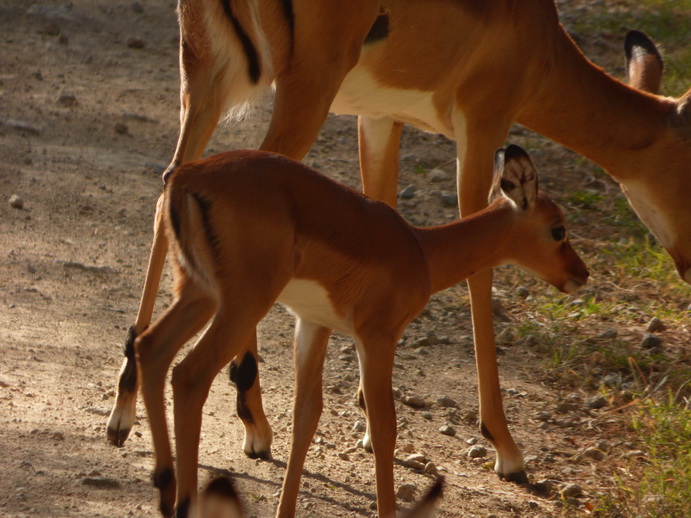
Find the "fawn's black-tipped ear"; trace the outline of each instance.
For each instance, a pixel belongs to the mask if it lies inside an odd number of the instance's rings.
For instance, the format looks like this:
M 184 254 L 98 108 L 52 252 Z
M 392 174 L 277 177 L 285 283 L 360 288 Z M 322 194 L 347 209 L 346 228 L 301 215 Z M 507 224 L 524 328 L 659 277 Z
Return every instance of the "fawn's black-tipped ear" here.
M 511 145 L 495 154 L 495 182 L 497 175 L 502 174 L 498 179 L 498 186 L 503 194 L 514 202 L 520 208 L 525 210 L 533 206 L 537 200 L 538 188 L 538 175 L 535 167 L 527 152 L 517 145 Z
M 628 76 L 628 83 L 633 87 L 651 93 L 657 94 L 659 91 L 664 67 L 664 63 L 659 50 L 654 41 L 641 31 L 635 30 L 631 30 L 626 33 L 625 42 L 626 65 Z
M 227 476 L 220 476 L 215 478 L 208 484 L 203 493 L 201 499 L 201 515 L 205 517 L 214 518 L 241 518 L 245 516 L 244 507 L 235 489 L 232 479 Z

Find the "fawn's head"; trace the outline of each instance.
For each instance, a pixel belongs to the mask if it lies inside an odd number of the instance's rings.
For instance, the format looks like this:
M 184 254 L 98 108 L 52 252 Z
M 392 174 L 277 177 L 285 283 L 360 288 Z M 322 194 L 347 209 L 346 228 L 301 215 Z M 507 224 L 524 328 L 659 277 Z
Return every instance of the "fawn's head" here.
M 514 214 L 514 222 L 510 229 L 513 235 L 506 253 L 507 262 L 517 265 L 553 285 L 561 291 L 568 293 L 574 292 L 586 283 L 589 273 L 585 265 L 570 244 L 562 210 L 547 196 L 539 191 L 537 170 L 527 153 L 519 146 L 511 145 L 504 149 L 499 149 L 495 155 L 495 179 L 491 199 L 501 198 L 494 202 L 509 204 Z

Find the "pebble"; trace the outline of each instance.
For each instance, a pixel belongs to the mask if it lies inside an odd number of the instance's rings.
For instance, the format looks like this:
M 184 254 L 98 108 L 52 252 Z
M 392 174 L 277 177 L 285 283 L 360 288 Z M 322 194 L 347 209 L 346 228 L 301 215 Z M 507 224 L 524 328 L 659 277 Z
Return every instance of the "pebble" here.
M 60 26 L 54 22 L 50 22 L 43 26 L 43 28 L 38 33 L 47 36 L 56 36 L 60 35 L 61 31 Z
M 431 420 L 433 419 L 433 415 L 432 413 L 428 411 L 425 411 L 421 413 L 421 415 L 424 419 Z
M 396 497 L 401 499 L 407 502 L 413 501 L 416 493 L 417 489 L 416 485 L 412 484 L 403 484 L 397 489 L 396 493 Z
M 121 122 L 119 122 L 114 125 L 114 129 L 116 133 L 123 135 L 127 135 L 129 133 L 129 129 L 127 125 Z
M 456 435 L 456 430 L 452 427 L 448 425 L 444 425 L 439 428 L 439 431 L 441 434 L 453 437 Z
M 473 446 L 467 450 L 467 453 L 468 457 L 473 458 L 483 458 L 487 455 L 487 451 L 485 447 L 481 445 L 475 445 Z
M 443 396 L 445 397 L 438 398 L 436 402 L 439 406 L 446 407 L 458 407 L 457 402 L 453 399 L 447 396 Z
M 647 333 L 641 342 L 640 346 L 644 349 L 656 349 L 662 346 L 662 340 L 657 336 L 651 333 Z
M 603 451 L 595 447 L 588 447 L 583 452 L 583 457 L 590 458 L 599 461 L 603 461 L 606 457 L 606 453 Z
M 653 333 L 665 330 L 666 326 L 665 325 L 659 318 L 655 317 L 651 319 L 646 328 L 646 332 Z
M 444 171 L 440 169 L 433 169 L 428 172 L 426 177 L 429 182 L 433 183 L 437 183 L 449 180 L 451 176 Z
M 366 430 L 366 424 L 361 421 L 356 421 L 353 426 L 352 428 L 352 432 L 365 432 Z
M 416 396 L 402 396 L 401 401 L 402 403 L 413 408 L 423 408 L 427 406 L 427 402 L 422 397 Z
M 19 209 L 23 209 L 24 205 L 24 199 L 20 196 L 16 194 L 14 194 L 9 198 L 9 203 L 12 208 Z
M 99 476 L 94 476 L 92 477 L 85 477 L 79 480 L 80 484 L 105 489 L 120 489 L 120 484 L 117 480 Z
M 574 411 L 578 409 L 577 405 L 571 402 L 562 402 L 557 405 L 556 410 L 558 413 L 565 414 Z
M 596 448 L 606 453 L 609 453 L 611 447 L 609 443 L 606 441 L 602 440 L 597 443 Z
M 599 338 L 606 339 L 614 339 L 618 337 L 618 332 L 615 328 L 611 328 L 601 332 L 598 336 Z
M 350 458 L 347 452 L 339 452 L 338 455 L 339 458 L 345 461 L 349 461 L 350 459 Z
M 578 497 L 583 495 L 583 490 L 581 486 L 577 484 L 574 483 L 566 485 L 561 492 L 563 498 L 569 498 Z
M 478 438 L 476 437 L 470 437 L 465 441 L 466 443 L 467 444 L 472 446 L 473 445 L 477 444 L 478 440 Z
M 68 93 L 61 93 L 57 100 L 57 105 L 63 107 L 75 107 L 78 103 L 76 96 L 72 94 Z
M 609 404 L 607 400 L 603 395 L 598 395 L 587 400 L 585 404 L 586 408 L 591 409 L 599 409 L 603 408 Z
M 415 196 L 416 189 L 414 185 L 409 185 L 406 187 L 400 192 L 399 197 L 402 199 L 411 199 Z
M 543 494 L 548 495 L 552 493 L 554 489 L 554 485 L 550 480 L 546 479 L 542 479 L 533 485 L 533 489 L 539 493 Z
M 506 310 L 501 300 L 493 297 L 492 302 L 492 309 L 493 313 L 495 316 L 504 317 L 506 316 Z
M 440 196 L 442 204 L 445 207 L 452 208 L 456 208 L 458 205 L 458 196 L 456 193 L 446 192 L 441 192 Z
M 428 462 L 424 465 L 424 471 L 429 474 L 437 474 L 438 471 L 436 466 L 432 461 Z
M 405 443 L 400 449 L 399 447 L 399 451 L 406 453 L 412 453 L 415 449 L 413 444 L 411 443 Z
M 530 296 L 530 292 L 526 287 L 520 286 L 516 288 L 516 294 L 519 298 L 526 299 Z
M 145 46 L 145 42 L 141 38 L 133 37 L 129 37 L 127 40 L 127 46 L 128 48 L 139 49 L 143 49 Z
M 536 417 L 537 420 L 545 422 L 550 420 L 552 417 L 550 413 L 545 411 L 539 411 L 541 412 L 537 412 Z

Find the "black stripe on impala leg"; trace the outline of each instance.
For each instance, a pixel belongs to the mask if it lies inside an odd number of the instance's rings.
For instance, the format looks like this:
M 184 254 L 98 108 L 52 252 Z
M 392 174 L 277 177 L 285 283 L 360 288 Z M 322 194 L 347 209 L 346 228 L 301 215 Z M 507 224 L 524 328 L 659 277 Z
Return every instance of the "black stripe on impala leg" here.
M 239 365 L 233 360 L 230 365 L 229 373 L 231 382 L 235 383 L 237 390 L 237 410 L 238 416 L 244 422 L 250 424 L 254 424 L 254 418 L 247 404 L 246 397 L 246 392 L 254 385 L 258 372 L 257 361 L 253 354 L 248 351 L 243 358 Z
M 133 326 L 131 326 L 128 331 L 127 337 L 125 342 L 124 353 L 126 361 L 124 367 L 121 372 L 118 382 L 118 402 L 127 395 L 127 398 L 136 398 L 135 391 L 137 387 L 137 369 L 134 344 L 137 336 Z M 131 428 L 121 428 L 121 425 L 107 428 L 107 437 L 110 442 L 118 447 L 122 447 L 130 432 Z
M 127 360 L 126 368 L 123 371 L 118 383 L 118 389 L 122 392 L 133 392 L 136 386 L 137 378 L 137 373 L 134 342 L 137 337 L 133 325 L 128 329 L 128 334 L 125 342 L 124 353 Z
M 153 486 L 158 489 L 161 495 L 175 482 L 173 468 L 166 468 L 158 472 L 154 472 L 153 477 Z M 160 511 L 163 516 L 168 517 L 173 516 L 173 509 L 161 499 L 160 507 Z

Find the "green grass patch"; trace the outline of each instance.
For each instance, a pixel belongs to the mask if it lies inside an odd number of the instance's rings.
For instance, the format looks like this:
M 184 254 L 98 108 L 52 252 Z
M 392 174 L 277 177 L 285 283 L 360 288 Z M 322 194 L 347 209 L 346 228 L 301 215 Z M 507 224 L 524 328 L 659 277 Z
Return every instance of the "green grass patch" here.
M 688 399 L 680 404 L 675 393 L 669 391 L 661 401 L 657 401 L 653 398 L 646 399 L 639 405 L 630 422 L 632 429 L 640 439 L 643 449 L 647 454 L 646 462 L 634 459 L 628 461 L 627 471 L 635 475 L 625 481 L 619 476 L 616 491 L 612 494 L 603 495 L 598 506 L 593 514 L 597 516 L 612 516 L 685 517 L 691 507 L 691 433 L 691 410 Z

